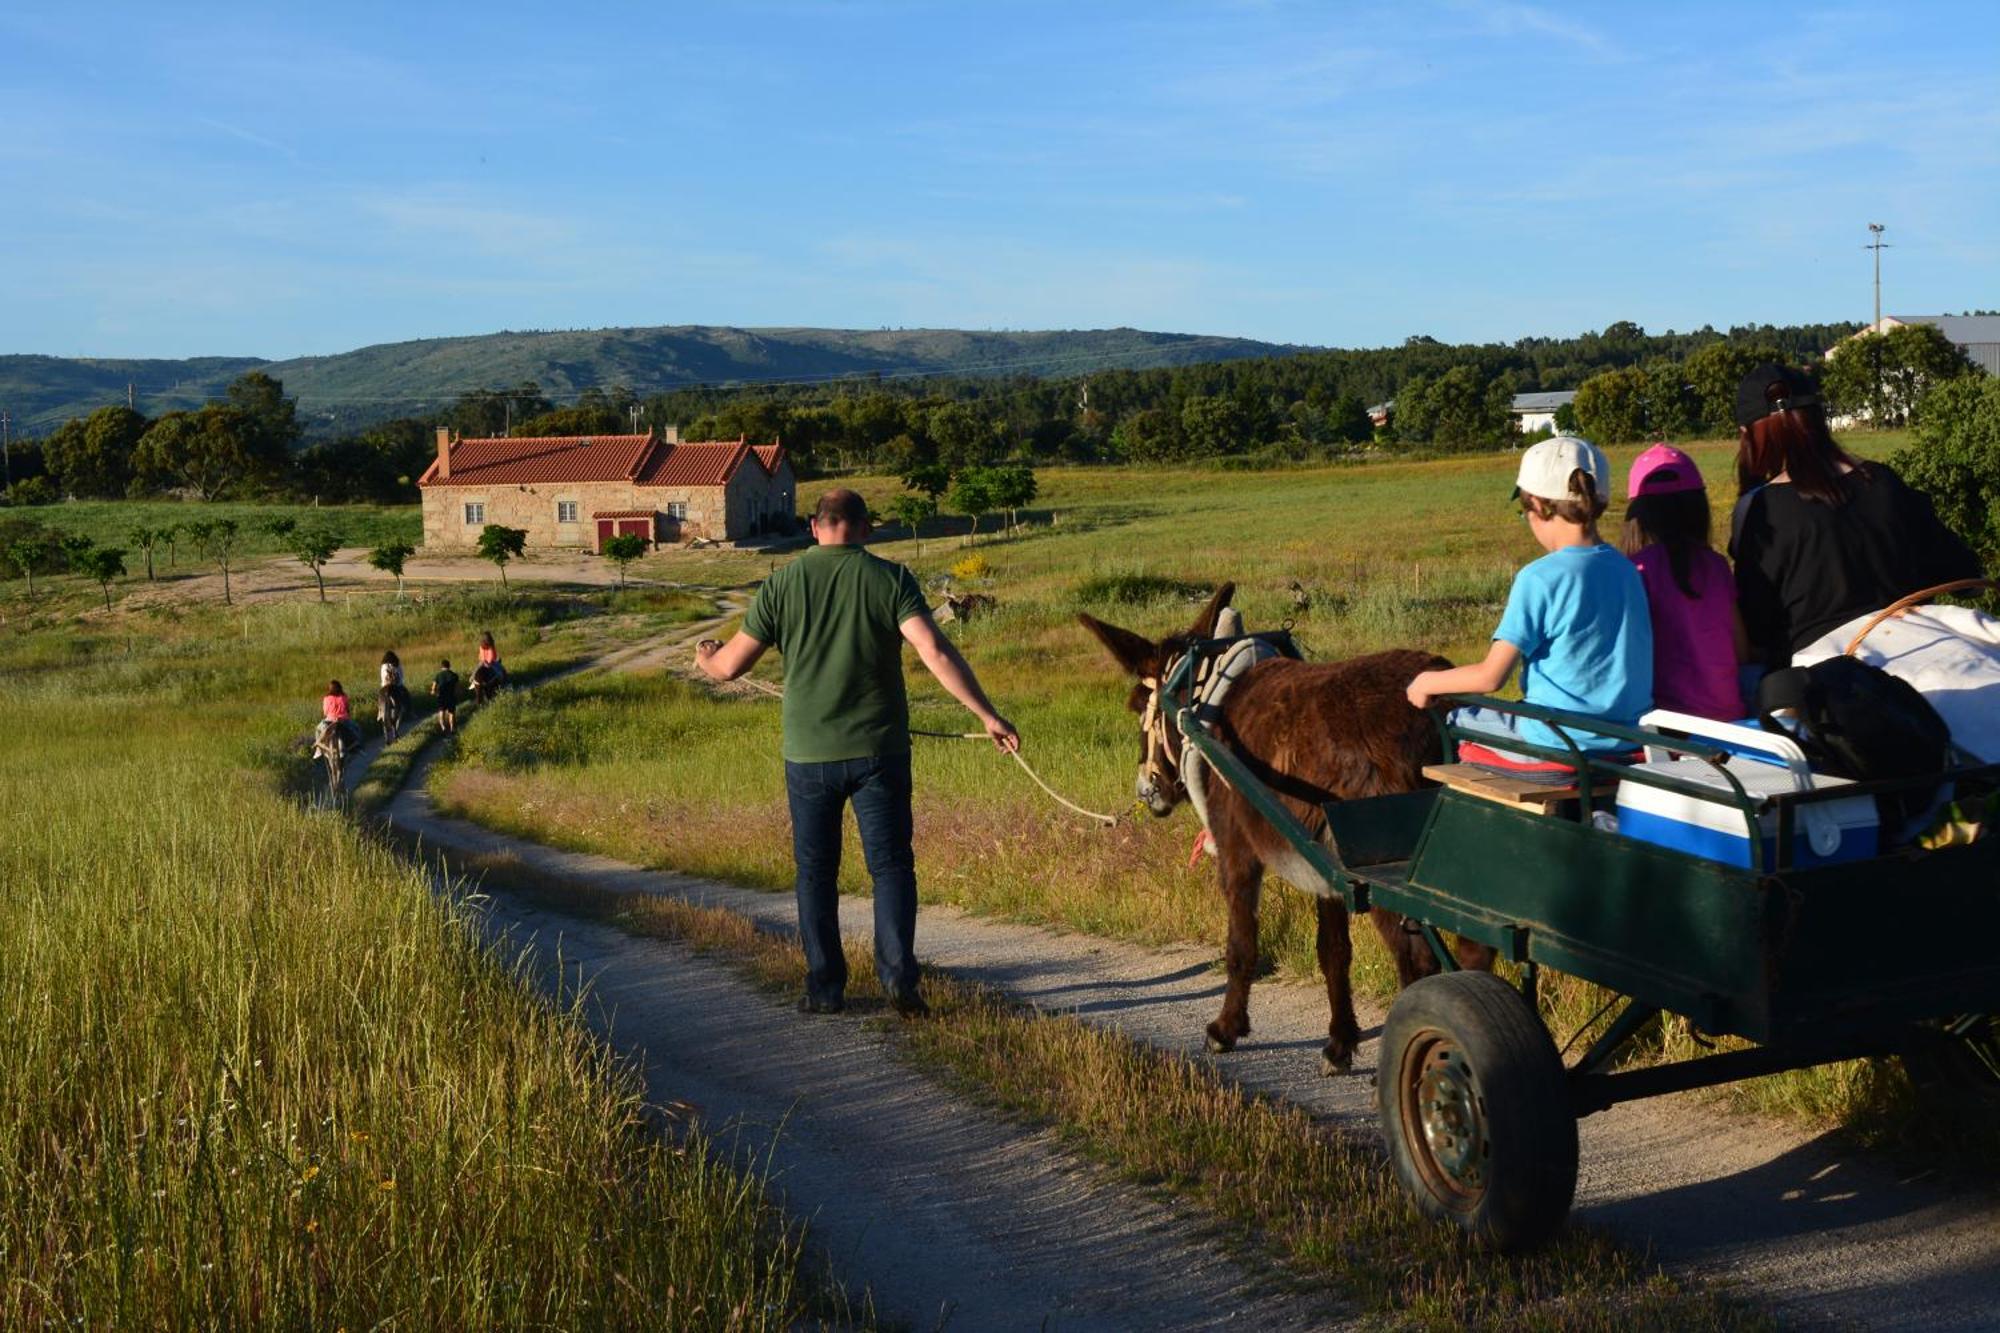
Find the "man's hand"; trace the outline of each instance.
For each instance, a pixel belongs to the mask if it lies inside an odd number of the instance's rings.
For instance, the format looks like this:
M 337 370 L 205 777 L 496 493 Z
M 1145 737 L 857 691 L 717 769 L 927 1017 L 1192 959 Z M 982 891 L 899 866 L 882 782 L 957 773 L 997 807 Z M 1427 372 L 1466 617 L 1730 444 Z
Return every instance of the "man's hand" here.
M 1006 753 L 1016 753 L 1020 746 L 1020 737 L 1013 725 L 1003 717 L 993 714 L 982 721 L 986 733 L 993 741 L 998 749 Z
M 695 655 L 696 665 L 710 678 L 721 681 L 737 679 L 749 671 L 765 651 L 768 645 L 740 631 L 726 644 L 709 637 L 697 642 Z

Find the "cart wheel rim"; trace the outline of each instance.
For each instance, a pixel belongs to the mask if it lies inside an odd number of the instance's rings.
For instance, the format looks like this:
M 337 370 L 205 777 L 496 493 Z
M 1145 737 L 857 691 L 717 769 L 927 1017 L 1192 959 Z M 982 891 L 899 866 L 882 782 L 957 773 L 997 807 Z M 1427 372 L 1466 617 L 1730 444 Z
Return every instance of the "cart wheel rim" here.
M 1474 1208 L 1484 1196 L 1489 1148 L 1483 1106 L 1475 1074 L 1462 1051 L 1445 1032 L 1426 1031 L 1408 1046 L 1402 1066 L 1398 1097 L 1404 1138 L 1420 1179 L 1441 1204 L 1457 1212 Z

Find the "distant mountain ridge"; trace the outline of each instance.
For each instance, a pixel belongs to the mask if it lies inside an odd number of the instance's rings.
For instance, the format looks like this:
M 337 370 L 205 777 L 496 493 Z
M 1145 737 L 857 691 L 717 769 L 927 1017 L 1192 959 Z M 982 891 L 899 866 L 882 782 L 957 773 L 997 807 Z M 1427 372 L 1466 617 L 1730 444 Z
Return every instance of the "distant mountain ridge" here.
M 712 326 L 659 326 L 575 331 L 506 332 L 372 345 L 341 354 L 274 361 L 251 357 L 208 357 L 183 360 L 64 358 L 33 355 L 0 355 L 0 406 L 9 409 L 18 435 L 45 436 L 65 419 L 128 398 L 147 416 L 201 405 L 247 369 L 260 369 L 285 383 L 312 435 L 332 435 L 395 416 L 427 414 L 472 389 L 505 388 L 533 379 L 557 403 L 571 401 L 586 388 L 625 385 L 641 396 L 692 386 L 941 375 L 1066 375 L 1107 368 L 1144 369 L 1290 353 L 1309 349 L 1254 340 L 1130 329 L 999 332 L 940 329 L 859 330 Z

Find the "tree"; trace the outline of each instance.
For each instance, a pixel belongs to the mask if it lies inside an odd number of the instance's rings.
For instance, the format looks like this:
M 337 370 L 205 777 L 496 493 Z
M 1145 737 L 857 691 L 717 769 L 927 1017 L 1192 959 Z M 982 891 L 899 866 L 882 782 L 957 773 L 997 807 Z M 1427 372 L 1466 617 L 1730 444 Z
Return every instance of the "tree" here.
M 311 569 L 315 576 L 321 602 L 327 602 L 322 571 L 341 545 L 341 535 L 322 525 L 315 524 L 290 533 L 289 549 L 299 561 Z
M 51 572 L 61 567 L 62 554 L 58 534 L 34 521 L 0 520 L 0 556 L 27 580 L 29 596 L 34 595 L 34 577 L 37 572 Z
M 953 508 L 971 518 L 971 534 L 976 542 L 978 519 L 995 507 L 991 475 L 986 468 L 970 468 L 958 474 L 953 483 L 948 500 Z
M 1115 457 L 1135 462 L 1165 462 L 1181 457 L 1183 451 L 1178 417 L 1162 408 L 1144 408 L 1122 418 L 1111 432 L 1110 443 Z
M 143 553 L 146 569 L 146 577 L 149 582 L 155 580 L 154 555 L 156 547 L 163 543 L 166 537 L 166 531 L 142 525 L 135 525 L 128 530 L 128 539 L 136 549 Z
M 1699 430 L 1701 407 L 1695 391 L 1686 378 L 1682 364 L 1662 358 L 1649 362 L 1644 368 L 1646 379 L 1646 421 L 1649 434 L 1656 439 L 1686 439 Z
M 56 538 L 64 568 L 77 572 L 83 571 L 90 552 L 96 546 L 93 538 L 81 534 L 61 534 Z
M 212 403 L 196 411 L 169 413 L 154 423 L 140 440 L 133 459 L 139 476 L 150 483 L 187 489 L 206 501 L 247 482 L 276 478 L 289 460 L 286 446 L 274 444 L 276 437 L 256 421 L 234 407 Z
M 1737 430 L 1734 414 L 1737 389 L 1743 377 L 1758 365 L 1783 360 L 1783 354 L 1773 347 L 1716 340 L 1692 351 L 1682 364 L 1682 374 L 1698 405 L 1696 410 L 1703 430 L 1719 436 L 1733 436 Z
M 504 568 L 511 560 L 521 557 L 525 548 L 527 534 L 526 530 L 488 523 L 482 530 L 477 543 L 477 553 L 497 565 L 504 587 L 508 585 Z
M 918 555 L 921 559 L 921 524 L 938 512 L 938 502 L 934 496 L 907 491 L 890 500 L 888 510 L 911 534 L 916 541 Z
M 940 464 L 932 463 L 913 466 L 904 471 L 900 478 L 905 487 L 929 497 L 934 505 L 950 489 L 952 478 L 950 469 Z
M 223 575 L 225 605 L 232 604 L 231 573 L 232 562 L 241 534 L 237 521 L 226 519 L 193 522 L 187 525 L 188 534 L 202 556 L 215 562 Z
M 1499 443 L 1510 428 L 1511 383 L 1504 377 L 1488 377 L 1479 367 L 1468 364 L 1453 365 L 1434 379 L 1418 374 L 1396 392 L 1396 425 L 1400 438 L 1458 448 Z
M 1984 376 L 1962 376 L 1936 386 L 1924 400 L 1916 421 L 1914 445 L 1891 456 L 1890 465 L 1910 484 L 1929 495 L 1941 520 L 1970 544 L 1990 572 L 2000 565 L 2000 379 Z
M 226 389 L 224 405 L 233 411 L 249 455 L 268 464 L 284 464 L 301 435 L 294 401 L 284 395 L 282 383 L 262 371 L 252 370 L 236 378 Z
M 1832 413 L 1865 418 L 1878 427 L 1906 423 L 1920 411 L 1925 396 L 1938 385 L 1974 372 L 1966 355 L 1933 324 L 1905 324 L 1880 333 L 1864 332 L 1839 344 L 1826 364 L 1821 388 Z
M 390 573 L 396 578 L 398 599 L 404 595 L 404 568 L 408 557 L 414 553 L 414 547 L 399 541 L 391 541 L 373 549 L 367 558 L 370 565 L 379 570 Z
M 990 493 L 995 506 L 1008 512 L 1010 529 L 1018 526 L 1018 510 L 1033 501 L 1038 493 L 1038 482 L 1032 469 L 1024 465 L 1011 465 L 990 471 Z
M 167 546 L 169 567 L 177 569 L 177 550 L 178 542 L 185 533 L 184 525 L 180 523 L 172 523 L 157 530 L 159 538 Z
M 514 437 L 528 438 L 550 436 L 590 436 L 624 434 L 630 431 L 629 417 L 610 406 L 592 406 L 578 405 L 544 412 L 523 420 L 517 420 L 510 433 Z
M 619 589 L 625 588 L 627 567 L 646 553 L 647 541 L 643 536 L 633 533 L 622 533 L 607 540 L 602 547 L 602 554 L 617 564 L 619 575 Z
M 111 610 L 111 604 L 109 589 L 112 581 L 126 575 L 125 552 L 117 548 L 97 548 L 88 552 L 83 561 L 83 571 L 99 582 L 103 592 L 106 610 Z
M 935 444 L 938 460 L 954 470 L 977 467 L 993 456 L 998 442 L 992 425 L 981 413 L 967 404 L 953 402 L 934 408 L 926 422 L 927 433 Z
M 1644 371 L 1635 366 L 1603 372 L 1586 380 L 1579 386 L 1574 404 L 1576 418 L 1584 434 L 1600 445 L 1637 441 L 1645 438 L 1648 379 Z
M 1195 457 L 1220 456 L 1243 452 L 1249 432 L 1245 415 L 1232 399 L 1218 396 L 1196 395 L 1185 400 L 1180 413 L 1181 436 L 1188 453 Z
M 52 434 L 45 446 L 47 461 L 67 493 L 76 496 L 123 497 L 134 477 L 134 450 L 149 425 L 143 416 L 121 404 L 97 409 L 86 418 L 70 420 Z
M 266 533 L 276 539 L 282 544 L 288 544 L 298 528 L 298 520 L 291 516 L 281 515 L 264 520 L 261 525 Z

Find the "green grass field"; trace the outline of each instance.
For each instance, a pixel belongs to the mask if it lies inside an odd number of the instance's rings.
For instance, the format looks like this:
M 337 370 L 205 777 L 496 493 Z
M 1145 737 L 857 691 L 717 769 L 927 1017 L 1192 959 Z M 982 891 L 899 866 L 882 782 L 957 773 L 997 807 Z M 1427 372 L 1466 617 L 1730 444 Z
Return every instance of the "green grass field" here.
M 494 628 L 521 673 L 574 658 L 590 625 L 575 598 L 446 594 L 420 608 L 379 598 L 351 608 L 293 603 L 135 615 L 0 639 L 0 802 L 8 828 L 0 848 L 0 1009 L 11 1043 L 0 1069 L 0 1325 L 7 1327 L 782 1328 L 813 1314 L 812 1290 L 798 1282 L 796 1243 L 754 1183 L 642 1101 L 637 1077 L 489 953 L 461 904 L 437 893 L 428 875 L 336 816 L 280 794 L 312 781 L 301 747 L 326 676 L 366 680 L 387 645 L 414 664 L 468 651 L 477 628 Z
M 396 539 L 415 545 L 421 541 L 421 512 L 418 506 L 276 504 L 222 501 L 206 503 L 165 500 L 78 500 L 5 512 L 38 521 L 65 532 L 91 537 L 99 546 L 126 548 L 130 571 L 143 575 L 143 560 L 129 537 L 134 527 L 160 528 L 221 520 L 236 521 L 242 531 L 236 554 L 241 557 L 283 553 L 286 545 L 264 527 L 275 519 L 291 519 L 301 527 L 321 524 L 342 537 L 342 545 L 371 547 Z M 206 570 L 189 540 L 182 537 L 173 568 Z M 164 547 L 155 555 L 160 572 L 169 568 Z
M 1102 470 L 1046 473 L 1039 522 L 1019 537 L 983 540 L 970 550 L 953 537 L 884 543 L 879 549 L 933 579 L 973 552 L 985 558 L 998 613 L 951 629 L 999 706 L 1021 728 L 1027 753 L 1056 789 L 1098 811 L 1129 809 L 1137 754 L 1136 720 L 1123 710 L 1129 684 L 1074 618 L 1079 610 L 1154 635 L 1187 626 L 1209 586 L 1231 579 L 1251 629 L 1290 621 L 1310 657 L 1328 660 L 1400 645 L 1432 649 L 1463 662 L 1484 652 L 1515 568 L 1539 553 L 1509 501 L 1514 457 L 1485 457 L 1272 473 Z M 679 678 L 582 678 L 492 710 L 434 782 L 445 804 L 494 827 L 565 846 L 775 889 L 789 888 L 792 872 L 775 699 L 719 699 Z M 1187 866 L 1195 820 L 1136 818 L 1104 831 L 1059 810 L 986 746 L 920 739 L 916 740 L 918 874 L 924 900 L 1143 942 L 1221 942 L 1227 923 L 1211 865 Z M 1731 1095 L 1753 1106 L 1894 1137 L 1924 1122 L 1909 1115 L 1909 1085 L 1893 1066 L 1853 1062 L 1737 1085 Z M 1314 910 L 1305 895 L 1282 889 L 1264 895 L 1262 948 L 1288 974 L 1314 974 Z M 1566 1035 L 1599 1009 L 1603 993 L 1560 977 L 1543 988 L 1552 1027 Z M 964 731 L 965 714 L 920 671 L 911 670 L 914 727 Z M 1729 443 L 1690 446 L 1711 481 L 1720 539 L 1733 489 Z M 1394 993 L 1394 972 L 1371 931 L 1357 931 L 1357 983 L 1380 998 Z M 1652 1039 L 1657 1052 L 1693 1054 L 1693 1037 L 1675 1020 Z M 842 887 L 861 893 L 866 875 L 851 831 Z M 1862 438 L 1861 452 L 1880 456 L 1901 442 L 1889 434 Z M 859 487 L 878 506 L 894 479 L 864 479 Z M 1619 479 L 1636 448 L 1611 451 Z M 758 675 L 781 680 L 775 653 Z M 1620 511 L 1615 505 L 1603 528 L 1614 540 Z

